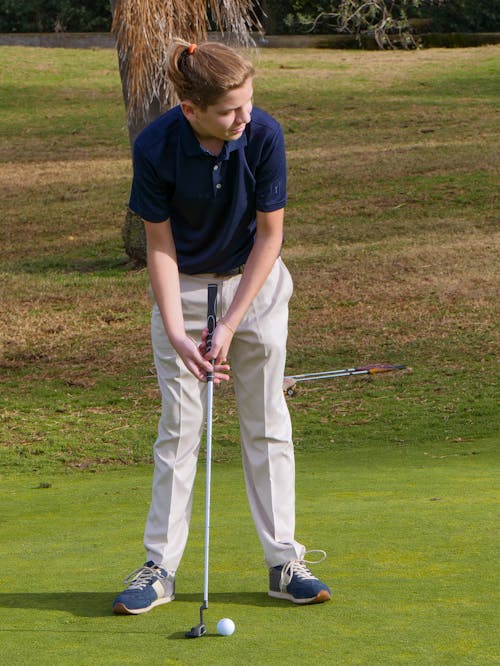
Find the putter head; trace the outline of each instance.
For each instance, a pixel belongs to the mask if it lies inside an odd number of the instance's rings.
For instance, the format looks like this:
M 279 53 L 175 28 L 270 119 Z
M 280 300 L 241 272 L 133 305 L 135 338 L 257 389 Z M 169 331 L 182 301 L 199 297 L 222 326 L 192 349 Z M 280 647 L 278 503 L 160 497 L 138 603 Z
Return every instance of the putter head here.
M 283 384 L 283 391 L 286 395 L 291 396 L 295 395 L 296 389 L 296 382 L 294 378 L 292 377 L 284 377 Z
M 206 626 L 203 622 L 191 628 L 190 632 L 186 632 L 185 637 L 188 638 L 195 638 L 202 637 L 206 632 Z

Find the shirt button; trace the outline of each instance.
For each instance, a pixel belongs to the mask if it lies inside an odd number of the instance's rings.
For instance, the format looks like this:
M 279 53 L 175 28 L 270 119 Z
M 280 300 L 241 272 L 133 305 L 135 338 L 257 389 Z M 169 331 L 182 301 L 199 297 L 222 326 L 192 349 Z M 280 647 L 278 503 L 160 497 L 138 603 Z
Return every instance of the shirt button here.
M 219 168 L 220 167 L 216 164 L 213 168 L 214 171 L 217 171 Z
M 216 189 L 220 189 L 222 188 L 222 184 L 221 183 L 217 183 L 216 185 Z

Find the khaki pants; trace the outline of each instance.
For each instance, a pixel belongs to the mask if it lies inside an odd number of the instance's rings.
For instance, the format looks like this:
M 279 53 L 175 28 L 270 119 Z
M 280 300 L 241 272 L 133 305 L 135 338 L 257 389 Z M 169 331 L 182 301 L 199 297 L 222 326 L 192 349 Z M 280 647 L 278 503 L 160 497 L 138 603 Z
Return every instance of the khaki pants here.
M 282 388 L 286 350 L 288 303 L 293 290 L 291 276 L 282 261 L 278 259 L 265 283 L 247 312 L 232 340 L 229 357 L 239 411 L 243 467 L 250 508 L 263 549 L 266 562 L 269 567 L 303 557 L 306 548 L 294 540 L 295 518 L 295 471 L 290 419 Z M 158 307 L 154 304 L 152 316 L 152 340 L 156 367 L 162 395 L 162 410 L 154 452 L 155 464 L 151 506 L 147 521 L 144 540 L 148 559 L 171 571 L 177 570 L 186 544 L 191 514 L 193 487 L 205 420 L 206 384 L 197 380 L 186 368 L 173 349 L 165 333 Z M 207 318 L 207 286 L 209 282 L 218 282 L 218 317 L 222 316 L 229 306 L 239 283 L 240 275 L 224 278 L 207 275 L 181 275 L 181 291 L 186 330 L 195 340 L 199 339 Z

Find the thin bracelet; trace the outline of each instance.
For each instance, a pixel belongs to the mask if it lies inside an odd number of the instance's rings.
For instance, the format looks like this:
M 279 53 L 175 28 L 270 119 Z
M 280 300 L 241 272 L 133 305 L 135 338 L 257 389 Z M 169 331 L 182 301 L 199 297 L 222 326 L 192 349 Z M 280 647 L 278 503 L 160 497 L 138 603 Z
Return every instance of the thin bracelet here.
M 221 317 L 220 321 L 233 335 L 235 334 L 235 330 L 222 318 Z

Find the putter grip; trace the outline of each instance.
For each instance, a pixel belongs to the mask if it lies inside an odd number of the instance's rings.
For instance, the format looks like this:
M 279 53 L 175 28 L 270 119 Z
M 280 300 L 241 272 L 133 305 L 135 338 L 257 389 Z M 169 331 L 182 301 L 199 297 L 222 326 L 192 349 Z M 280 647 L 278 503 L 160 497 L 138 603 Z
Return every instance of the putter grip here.
M 206 349 L 208 353 L 211 349 L 213 333 L 216 326 L 216 315 L 217 299 L 218 285 L 211 282 L 208 286 L 208 297 L 207 322 L 208 334 L 206 340 Z

